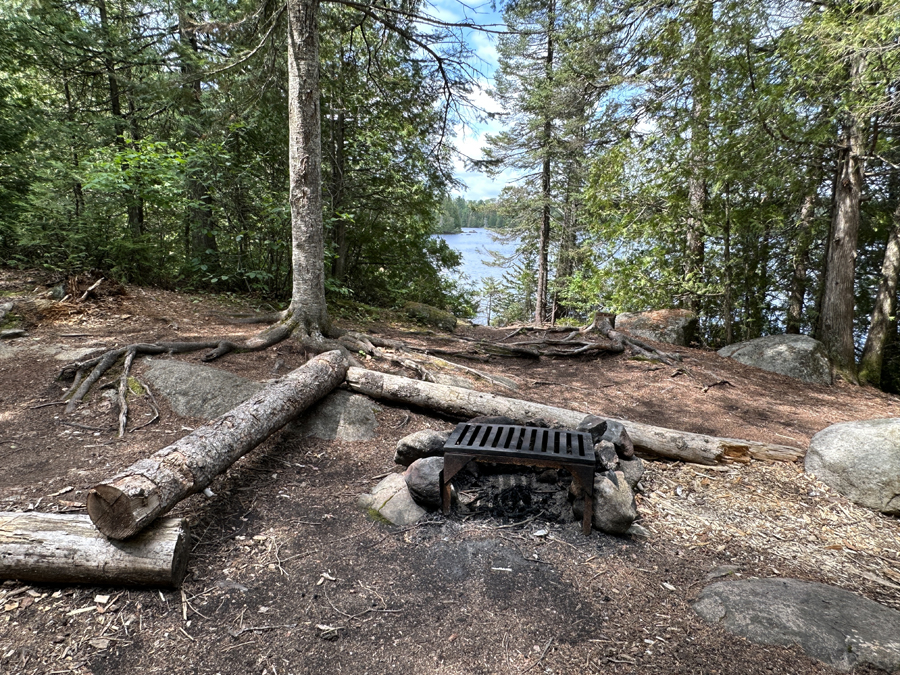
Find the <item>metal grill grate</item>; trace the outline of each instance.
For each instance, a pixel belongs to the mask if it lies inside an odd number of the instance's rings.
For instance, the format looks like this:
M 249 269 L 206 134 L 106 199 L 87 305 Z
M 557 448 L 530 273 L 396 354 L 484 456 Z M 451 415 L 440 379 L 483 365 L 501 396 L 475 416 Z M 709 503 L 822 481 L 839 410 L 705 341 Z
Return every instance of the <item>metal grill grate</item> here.
M 478 455 L 484 457 L 517 457 L 527 460 L 543 458 L 567 463 L 592 465 L 596 463 L 590 435 L 583 432 L 514 425 L 479 424 L 459 423 L 444 445 L 445 451 Z

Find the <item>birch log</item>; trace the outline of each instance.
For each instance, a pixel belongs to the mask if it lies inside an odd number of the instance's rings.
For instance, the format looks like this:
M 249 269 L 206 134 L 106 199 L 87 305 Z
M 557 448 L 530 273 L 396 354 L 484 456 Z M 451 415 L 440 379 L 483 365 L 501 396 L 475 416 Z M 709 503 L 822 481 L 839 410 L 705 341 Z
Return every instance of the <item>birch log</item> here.
M 341 383 L 348 367 L 340 352 L 333 351 L 317 356 L 279 381 L 270 385 L 227 413 L 146 459 L 140 460 L 124 471 L 94 487 L 89 493 L 87 503 L 88 513 L 95 527 L 112 539 L 125 539 L 134 535 L 185 497 L 206 488 L 215 477 Z
M 112 542 L 98 532 L 86 514 L 61 514 L 0 512 L 0 579 L 13 579 L 36 582 L 152 586 L 175 588 L 180 586 L 185 575 L 190 547 L 189 529 L 185 520 L 174 518 L 163 519 L 128 542 Z
M 465 419 L 477 416 L 507 416 L 520 423 L 539 418 L 570 428 L 576 428 L 586 413 L 456 387 L 430 383 L 359 368 L 349 368 L 346 381 L 350 389 L 377 399 L 383 399 L 412 405 Z M 788 446 L 690 433 L 624 420 L 616 420 L 624 425 L 637 450 L 658 457 L 710 465 L 727 462 L 749 462 L 753 459 L 781 461 L 795 461 L 804 455 L 802 450 Z

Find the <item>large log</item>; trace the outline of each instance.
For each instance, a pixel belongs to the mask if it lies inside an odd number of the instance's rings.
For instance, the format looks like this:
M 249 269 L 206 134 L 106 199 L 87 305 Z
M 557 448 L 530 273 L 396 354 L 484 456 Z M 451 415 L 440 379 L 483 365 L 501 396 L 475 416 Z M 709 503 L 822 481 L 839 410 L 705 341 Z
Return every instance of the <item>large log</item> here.
M 571 428 L 576 428 L 586 413 L 456 387 L 430 383 L 359 368 L 349 368 L 346 383 L 353 390 L 376 399 L 383 399 L 412 405 L 465 419 L 477 416 L 506 416 L 522 424 L 540 418 Z M 723 438 L 674 430 L 625 420 L 616 420 L 624 425 L 637 450 L 647 454 L 664 458 L 710 465 L 727 462 L 748 462 L 752 459 L 783 461 L 795 461 L 804 455 L 802 450 L 788 446 L 729 438 Z
M 102 585 L 130 585 L 175 588 L 180 586 L 185 575 L 190 547 L 189 529 L 185 520 L 176 518 L 162 519 L 136 537 L 126 542 L 112 542 L 98 532 L 86 514 L 9 513 L 4 511 L 0 515 L 0 579 L 16 579 L 26 581 L 57 583 L 86 583 Z
M 185 497 L 206 488 L 215 477 L 341 383 L 345 377 L 347 365 L 340 352 L 334 351 L 317 356 L 279 381 L 268 386 L 237 407 L 146 459 L 140 460 L 122 472 L 94 487 L 89 493 L 87 502 L 88 514 L 97 528 L 110 538 L 125 539 L 134 535 Z

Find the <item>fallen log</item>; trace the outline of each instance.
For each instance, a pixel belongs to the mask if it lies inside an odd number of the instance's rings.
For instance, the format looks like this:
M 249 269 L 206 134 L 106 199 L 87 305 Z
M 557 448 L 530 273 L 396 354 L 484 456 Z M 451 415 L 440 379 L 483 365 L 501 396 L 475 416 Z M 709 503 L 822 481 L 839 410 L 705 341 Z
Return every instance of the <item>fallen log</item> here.
M 215 477 L 341 383 L 345 376 L 347 365 L 340 352 L 332 351 L 315 357 L 277 382 L 268 386 L 234 409 L 149 457 L 139 461 L 115 476 L 95 486 L 89 493 L 87 501 L 88 513 L 96 528 L 112 539 L 125 539 L 134 535 L 185 497 L 206 488 Z
M 576 428 L 586 413 L 456 387 L 424 382 L 359 368 L 349 368 L 346 381 L 350 389 L 377 399 L 383 399 L 407 404 L 466 419 L 478 416 L 506 416 L 522 424 L 539 418 L 570 428 Z M 675 430 L 624 420 L 616 420 L 624 425 L 636 448 L 639 452 L 663 458 L 709 465 L 727 462 L 749 462 L 753 459 L 776 461 L 795 461 L 803 456 L 804 452 L 794 447 L 760 442 L 710 436 Z
M 112 542 L 98 532 L 86 514 L 9 513 L 4 511 L 0 516 L 0 578 L 47 583 L 85 583 L 103 585 L 153 586 L 175 588 L 180 586 L 185 576 L 190 548 L 189 528 L 185 519 L 169 518 L 161 520 L 128 542 Z

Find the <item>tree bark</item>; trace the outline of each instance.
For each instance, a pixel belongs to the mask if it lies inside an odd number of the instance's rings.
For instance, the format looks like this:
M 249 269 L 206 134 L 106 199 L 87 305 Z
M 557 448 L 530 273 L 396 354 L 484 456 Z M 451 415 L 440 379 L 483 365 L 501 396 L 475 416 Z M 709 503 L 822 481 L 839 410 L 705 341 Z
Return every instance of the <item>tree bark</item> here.
M 900 203 L 893 214 L 893 225 L 886 246 L 882 267 L 879 288 L 872 314 L 867 337 L 859 366 L 859 380 L 880 387 L 884 351 L 895 310 L 898 280 L 900 273 Z
M 809 253 L 813 232 L 813 219 L 816 199 L 815 188 L 805 196 L 801 208 L 798 220 L 798 230 L 793 259 L 793 267 L 786 318 L 786 334 L 799 334 L 800 330 L 804 303 L 807 287 L 807 272 L 809 265 Z
M 288 0 L 288 103 L 289 125 L 289 194 L 292 224 L 292 298 L 289 313 L 294 321 L 308 336 L 320 337 L 329 327 L 325 297 L 324 274 L 324 236 L 322 212 L 321 165 L 320 93 L 319 82 L 318 0 Z
M 539 241 L 537 279 L 534 325 L 540 327 L 543 323 L 547 315 L 546 307 L 549 284 L 549 254 L 551 227 L 551 149 L 553 127 L 553 121 L 548 111 L 545 117 L 543 126 L 542 141 L 541 195 L 542 205 Z M 555 10 L 555 0 L 549 0 L 547 16 L 547 44 L 545 60 L 545 74 L 548 91 L 552 89 L 554 70 Z
M 140 460 L 119 474 L 95 486 L 89 493 L 87 504 L 88 512 L 96 527 L 110 538 L 123 539 L 133 536 L 188 495 L 203 490 L 219 474 L 336 387 L 344 378 L 347 366 L 340 352 L 334 351 L 317 356 L 276 383 L 269 386 L 229 412 L 148 458 Z
M 454 387 L 429 383 L 358 368 L 349 368 L 346 380 L 350 389 L 377 399 L 383 399 L 415 406 L 466 419 L 478 416 L 507 416 L 521 424 L 539 418 L 571 428 L 576 428 L 586 415 L 581 412 Z M 804 455 L 802 450 L 788 446 L 695 434 L 623 420 L 614 420 L 623 423 L 637 450 L 653 456 L 710 465 L 727 462 L 749 462 L 753 459 L 784 461 L 795 461 Z
M 825 345 L 837 374 L 852 382 L 858 382 L 853 337 L 855 263 L 857 252 L 861 197 L 864 184 L 863 133 L 860 120 L 850 117 L 844 124 L 843 139 L 839 162 L 840 174 L 835 186 L 835 200 L 828 254 L 825 272 L 825 281 L 818 339 Z M 865 66 L 865 58 L 859 54 L 853 58 L 850 79 L 854 87 L 859 86 Z
M 84 583 L 100 585 L 127 585 L 178 588 L 181 584 L 186 572 L 191 543 L 187 521 L 177 518 L 163 519 L 137 537 L 127 542 L 112 542 L 98 532 L 86 514 L 0 513 L 0 579 L 13 579 L 46 583 Z
M 688 298 L 688 308 L 697 315 L 700 311 L 701 295 L 696 291 L 704 276 L 705 252 L 705 217 L 707 198 L 707 176 L 709 159 L 709 121 L 711 109 L 711 58 L 713 34 L 713 2 L 709 0 L 698 0 L 697 6 L 692 14 L 691 21 L 695 36 L 691 54 L 695 69 L 692 75 L 692 95 L 690 155 L 688 186 L 688 216 L 686 226 L 686 257 L 684 272 Z

